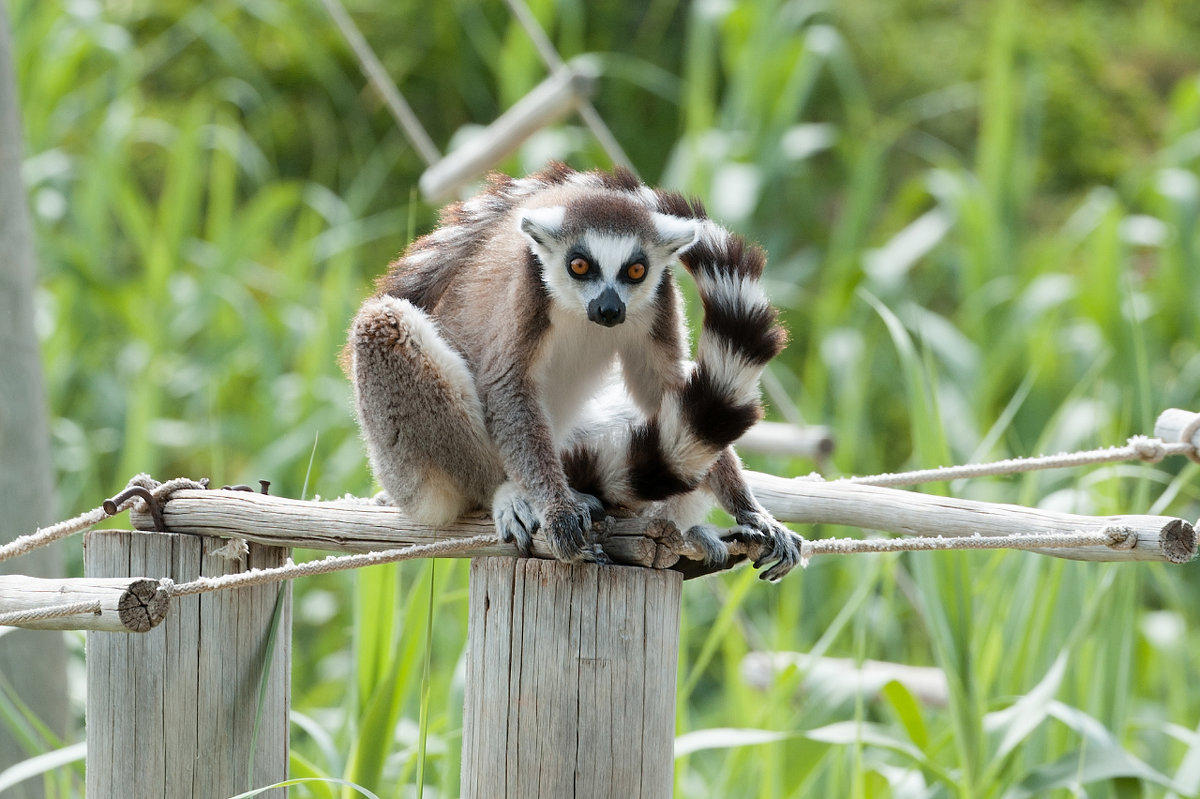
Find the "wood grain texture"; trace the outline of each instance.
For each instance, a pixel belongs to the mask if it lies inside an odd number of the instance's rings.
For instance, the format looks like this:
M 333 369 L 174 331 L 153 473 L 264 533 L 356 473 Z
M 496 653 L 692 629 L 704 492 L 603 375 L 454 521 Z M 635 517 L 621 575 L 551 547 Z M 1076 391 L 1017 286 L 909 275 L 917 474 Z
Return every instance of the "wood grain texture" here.
M 139 636 L 87 633 L 88 724 L 87 795 L 91 797 L 187 797 L 219 799 L 287 778 L 290 659 L 290 585 L 286 583 L 175 598 L 168 618 L 158 628 Z M 211 554 L 225 542 L 220 539 L 181 535 L 107 531 L 87 535 L 84 566 L 89 578 L 147 574 L 170 577 L 179 582 L 238 571 L 281 565 L 288 555 L 285 549 L 253 545 L 242 563 Z M 256 747 L 251 748 L 261 675 L 268 659 L 267 642 L 278 591 L 285 591 L 281 617 L 272 652 Z M 261 795 L 283 799 L 285 788 Z M 253 748 L 253 778 L 248 769 Z
M 569 564 L 531 559 L 481 558 L 472 561 L 463 744 L 462 797 L 495 798 L 668 797 L 672 790 L 674 719 L 681 577 L 677 572 L 588 564 Z

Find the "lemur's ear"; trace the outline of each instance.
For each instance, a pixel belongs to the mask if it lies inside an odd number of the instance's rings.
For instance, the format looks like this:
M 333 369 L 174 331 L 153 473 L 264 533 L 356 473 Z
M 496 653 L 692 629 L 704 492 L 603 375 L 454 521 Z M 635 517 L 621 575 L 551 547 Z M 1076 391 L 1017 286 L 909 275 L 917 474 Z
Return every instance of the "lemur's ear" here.
M 672 256 L 680 254 L 696 242 L 700 234 L 700 225 L 696 220 L 659 213 L 653 213 L 652 218 L 658 237 L 658 243 L 669 251 Z
M 566 207 L 560 206 L 542 208 L 522 209 L 520 216 L 519 229 L 536 245 L 543 247 L 549 246 L 550 242 L 558 239 L 561 235 L 563 221 Z

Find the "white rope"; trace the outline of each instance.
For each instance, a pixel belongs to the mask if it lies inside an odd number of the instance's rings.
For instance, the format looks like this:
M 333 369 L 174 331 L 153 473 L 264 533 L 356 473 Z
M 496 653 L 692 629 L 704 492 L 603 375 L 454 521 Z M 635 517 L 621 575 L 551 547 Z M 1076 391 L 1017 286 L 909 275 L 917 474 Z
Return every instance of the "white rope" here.
M 0 547 L 0 562 L 19 556 L 90 527 L 107 518 L 108 514 L 102 508 L 97 508 L 71 519 L 62 521 L 46 528 L 40 528 L 32 534 L 21 536 Z
M 46 528 L 40 528 L 32 534 L 21 536 L 0 547 L 0 562 L 19 556 L 91 527 L 112 516 L 116 515 L 145 500 L 137 496 L 124 496 L 132 488 L 144 489 L 158 502 L 162 502 L 170 493 L 183 488 L 203 488 L 205 484 L 186 478 L 177 478 L 160 484 L 144 472 L 131 478 L 123 492 L 118 495 L 120 502 L 107 501 L 104 506 L 93 509 L 71 519 L 65 520 Z
M 801 565 L 806 566 L 814 555 L 947 550 L 984 550 L 1007 549 L 1030 550 L 1054 548 L 1075 548 L 1092 546 L 1131 549 L 1137 545 L 1137 534 L 1128 527 L 1110 527 L 1097 532 L 1053 533 L 1024 533 L 1001 536 L 983 536 L 978 533 L 968 537 L 925 537 L 869 539 L 831 538 L 803 541 L 801 545 Z
M 1074 467 L 1134 460 L 1156 463 L 1169 455 L 1189 455 L 1197 449 L 1190 443 L 1164 443 L 1161 439 L 1135 435 L 1129 439 L 1127 446 L 1103 448 L 1088 451 L 1022 458 L 1015 458 L 986 463 L 944 467 L 906 472 L 844 478 L 835 482 L 840 482 L 887 487 L 910 486 L 924 483 L 990 476 L 1009 475 L 1037 470 Z
M 16 626 L 51 619 L 84 614 L 99 615 L 102 611 L 100 600 L 91 600 L 23 611 L 17 611 L 0 614 L 0 626 Z
M 1108 546 L 1114 548 L 1133 548 L 1137 542 L 1136 534 L 1128 527 L 1110 527 L 1098 532 L 1038 533 L 985 537 L 977 533 L 969 537 L 922 537 L 883 539 L 830 538 L 804 541 L 801 545 L 801 562 L 805 567 L 814 555 L 943 550 L 969 550 L 1071 548 L 1093 546 Z M 252 569 L 246 572 L 215 577 L 203 577 L 179 585 L 166 578 L 159 582 L 174 597 L 256 585 L 412 559 L 448 556 L 496 543 L 494 535 L 486 534 L 462 539 L 451 539 L 434 543 L 346 556 L 329 556 L 322 560 L 265 569 Z
M 1126 446 L 1044 456 L 1008 459 L 987 463 L 845 478 L 835 481 L 887 487 L 909 486 L 923 483 L 989 476 L 1008 475 L 1045 469 L 1075 467 L 1133 460 L 1155 463 L 1170 455 L 1196 455 L 1197 447 L 1189 442 L 1165 443 L 1160 439 L 1138 435 L 1130 438 Z M 145 500 L 140 496 L 125 497 L 119 504 L 113 502 L 14 540 L 0 547 L 0 563 L 90 527 Z M 160 483 L 144 473 L 132 478 L 118 499 L 134 488 L 145 489 L 161 506 L 176 489 L 203 489 L 205 484 L 186 478 L 178 478 Z M 920 546 L 918 538 L 903 539 L 871 539 L 875 541 L 894 540 L 908 545 L 910 550 L 950 548 L 944 545 Z M 406 553 L 413 548 L 355 555 L 351 558 L 391 557 L 392 553 Z M 447 547 L 446 552 L 454 552 L 457 540 L 422 546 Z M 361 499 L 346 497 L 339 501 L 377 503 L 379 498 Z M 988 546 L 966 546 L 962 548 L 1009 548 L 1007 543 L 994 543 Z M 875 550 L 865 549 L 855 551 L 901 551 L 901 543 L 886 545 L 892 549 Z M 1090 545 L 1059 542 L 1042 546 L 1063 547 Z M 396 560 L 438 555 L 402 554 Z M 985 541 L 1000 542 L 1013 537 L 988 537 Z M 363 565 L 391 560 L 363 560 Z M 808 479 L 823 480 L 822 476 L 814 474 Z M 826 554 L 813 549 L 811 554 Z
M 252 569 L 246 572 L 215 577 L 201 577 L 193 581 L 176 585 L 168 580 L 163 582 L 172 596 L 179 596 L 232 588 L 237 588 L 406 560 L 430 557 L 443 557 L 496 543 L 495 535 L 487 534 L 460 539 L 450 539 L 433 543 L 346 556 L 329 556 L 324 559 L 300 564 L 289 563 L 283 566 L 265 569 Z
M 1136 534 L 1128 527 L 1110 527 L 1098 532 L 1013 534 L 1005 536 L 984 537 L 978 534 L 968 537 L 921 537 L 886 539 L 829 538 L 803 541 L 801 545 L 802 566 L 816 555 L 896 552 L 908 551 L 1072 548 L 1092 546 L 1107 546 L 1115 548 L 1133 548 L 1137 541 Z M 495 543 L 495 535 L 485 534 L 465 538 L 346 556 L 329 556 L 321 560 L 297 564 L 290 562 L 284 566 L 213 577 L 202 577 L 186 583 L 176 584 L 167 577 L 159 582 L 171 596 L 182 596 L 257 585 L 406 560 L 450 556 Z

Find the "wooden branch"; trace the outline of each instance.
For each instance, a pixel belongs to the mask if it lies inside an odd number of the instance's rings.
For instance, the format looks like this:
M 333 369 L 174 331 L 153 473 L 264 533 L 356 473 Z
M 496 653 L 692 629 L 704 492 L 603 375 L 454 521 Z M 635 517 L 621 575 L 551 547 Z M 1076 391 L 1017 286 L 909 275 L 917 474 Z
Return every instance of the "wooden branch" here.
M 481 176 L 518 147 L 533 133 L 557 121 L 587 101 L 595 86 L 596 76 L 584 61 L 557 70 L 483 130 L 428 168 L 420 177 L 419 185 L 425 199 L 431 203 L 439 203 L 448 199 L 463 185 Z
M 1193 526 L 1181 519 L 1161 516 L 1129 515 L 1090 517 L 1012 505 L 943 497 L 887 488 L 816 480 L 783 478 L 756 472 L 745 472 L 757 497 L 779 520 L 807 524 L 836 524 L 906 535 L 961 537 L 974 535 L 991 536 L 1027 533 L 1099 532 L 1114 526 L 1131 529 L 1138 539 L 1131 549 L 1116 549 L 1104 546 L 1035 550 L 1042 554 L 1083 561 L 1154 561 L 1186 563 L 1196 556 L 1197 540 Z
M 87 630 L 118 632 L 144 632 L 156 626 L 165 618 L 169 604 L 169 596 L 156 579 L 136 578 L 107 578 L 41 579 L 15 575 L 0 577 L 0 614 L 47 610 L 70 604 L 99 601 L 100 614 L 89 613 L 17 623 L 13 625 L 32 629 Z
M 1031 533 L 1101 532 L 1114 526 L 1131 530 L 1137 541 L 1127 549 L 1101 546 L 1036 550 L 1044 554 L 1075 560 L 1189 562 L 1197 552 L 1196 532 L 1190 523 L 1171 517 L 1130 515 L 1091 517 L 1008 505 L 926 495 L 909 491 L 845 483 L 783 478 L 747 471 L 747 477 L 760 501 L 780 520 L 806 524 L 837 524 L 906 535 L 958 537 L 976 535 L 990 536 Z M 351 501 L 308 502 L 241 491 L 215 490 L 180 490 L 172 494 L 163 509 L 164 524 L 169 532 L 242 538 L 275 545 L 360 553 L 491 533 L 492 521 L 483 515 L 465 517 L 451 527 L 435 528 L 415 523 L 394 507 Z M 662 568 L 676 566 L 685 547 L 680 532 L 668 522 L 635 518 L 611 520 L 598 531 L 603 548 L 616 563 Z M 519 555 L 514 545 L 498 542 L 460 553 L 462 557 Z M 154 530 L 153 518 L 139 502 L 131 514 L 135 528 Z M 533 555 L 543 559 L 552 557 L 543 535 L 534 535 Z
M 825 458 L 832 454 L 835 444 L 833 433 L 828 427 L 819 425 L 797 425 L 779 422 L 761 421 L 750 428 L 737 443 L 736 447 L 739 452 L 749 451 L 761 454 L 784 455 L 816 459 Z
M 1187 410 L 1172 408 L 1162 412 L 1156 421 L 1154 435 L 1165 443 L 1179 443 L 1190 444 L 1194 447 L 1200 448 L 1200 414 Z M 1194 461 L 1200 462 L 1200 456 L 1194 451 L 1187 456 Z
M 945 673 L 939 668 L 865 659 L 860 662 L 849 658 L 815 657 L 807 653 L 786 651 L 753 651 L 744 656 L 741 665 L 742 675 L 748 684 L 758 690 L 769 691 L 781 676 L 794 669 L 806 675 L 803 685 L 805 691 L 820 691 L 824 700 L 828 700 L 831 689 L 839 688 L 857 693 L 868 699 L 875 699 L 889 682 L 895 681 L 900 683 L 925 705 L 944 708 L 949 702 L 949 691 Z
M 163 508 L 164 522 L 168 532 L 241 538 L 265 544 L 346 552 L 363 552 L 425 544 L 492 533 L 495 529 L 491 519 L 482 515 L 463 517 L 454 526 L 438 528 L 416 523 L 394 507 L 355 501 L 311 502 L 233 490 L 182 490 L 174 492 Z M 678 560 L 677 550 L 683 546 L 683 538 L 675 526 L 661 520 L 626 518 L 599 523 L 597 532 L 606 553 L 618 564 L 668 568 Z M 455 557 L 520 556 L 515 545 L 497 541 L 486 546 L 462 551 Z M 154 520 L 141 502 L 130 512 L 135 529 L 154 530 Z M 533 556 L 545 559 L 553 558 L 544 536 L 539 532 L 533 536 Z

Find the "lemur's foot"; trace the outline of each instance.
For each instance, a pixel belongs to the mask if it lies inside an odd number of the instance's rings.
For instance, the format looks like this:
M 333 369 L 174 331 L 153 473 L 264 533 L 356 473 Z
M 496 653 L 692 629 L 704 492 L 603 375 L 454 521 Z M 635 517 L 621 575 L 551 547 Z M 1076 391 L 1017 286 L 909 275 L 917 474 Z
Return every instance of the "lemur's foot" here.
M 804 539 L 775 520 L 769 513 L 752 511 L 737 515 L 738 526 L 731 532 L 745 541 L 758 543 L 761 547 L 759 557 L 753 561 L 753 567 L 763 569 L 760 578 L 769 581 L 777 581 L 787 575 L 800 561 L 800 546 Z

